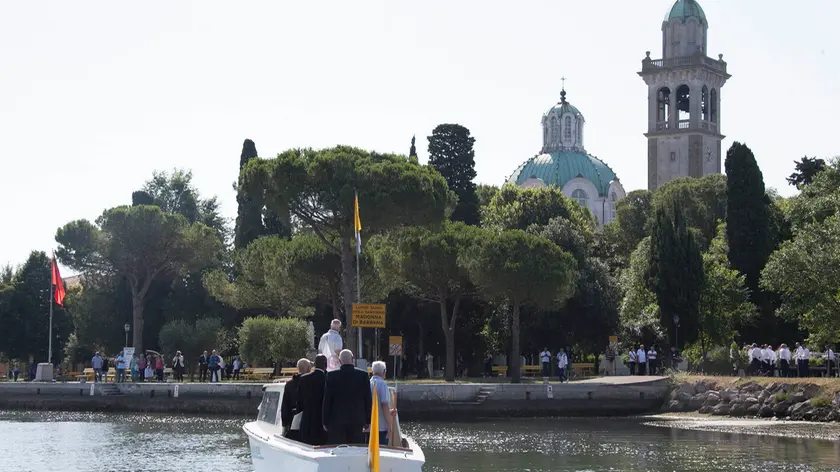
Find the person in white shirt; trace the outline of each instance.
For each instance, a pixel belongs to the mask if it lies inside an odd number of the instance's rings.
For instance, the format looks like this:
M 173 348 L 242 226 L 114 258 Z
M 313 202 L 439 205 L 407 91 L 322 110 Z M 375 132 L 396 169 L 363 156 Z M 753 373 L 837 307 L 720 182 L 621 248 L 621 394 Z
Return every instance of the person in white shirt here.
M 769 352 L 769 346 L 764 344 L 761 348 L 762 372 L 765 375 L 769 375 L 771 369 L 770 362 L 771 360 Z
M 325 333 L 319 340 L 318 352 L 326 356 L 328 361 L 327 372 L 339 370 L 341 364 L 339 360 L 339 354 L 343 348 L 343 341 L 339 332 L 342 325 L 341 320 L 335 319 L 331 322 L 330 330 Z
M 568 380 L 565 375 L 566 369 L 568 365 L 568 358 L 566 354 L 562 348 L 557 354 L 559 379 L 561 383 L 565 380 Z
M 777 368 L 778 359 L 776 353 L 773 349 L 771 345 L 767 345 L 765 351 L 768 358 L 768 375 L 772 377 L 775 376 L 775 372 Z
M 646 353 L 643 343 L 639 348 L 636 353 L 637 361 L 637 371 L 638 375 L 646 375 L 646 368 L 647 360 Z
M 551 353 L 545 346 L 544 349 L 539 355 L 542 366 L 542 377 L 550 377 L 550 369 Z
M 791 354 L 786 344 L 782 343 L 780 347 L 778 354 L 779 362 L 779 372 L 781 377 L 790 377 L 790 368 Z
M 805 356 L 803 347 L 797 342 L 795 345 L 795 353 L 794 353 L 797 369 L 797 377 L 804 377 L 804 368 L 803 361 Z
M 750 358 L 751 358 L 749 371 L 749 375 L 754 376 L 760 373 L 762 366 L 761 362 L 762 358 L 762 353 L 760 348 L 754 343 L 750 352 Z
M 632 346 L 629 352 L 629 356 L 628 365 L 630 372 L 630 376 L 635 375 L 636 371 L 637 362 L 637 358 L 635 349 Z
M 833 350 L 827 345 L 825 349 L 826 354 L 827 376 L 829 377 L 833 377 L 835 373 L 836 369 L 835 358 L 835 354 Z
M 658 370 L 657 357 L 657 352 L 656 347 L 652 345 L 650 349 L 647 352 L 647 356 L 649 368 L 649 375 L 656 375 Z
M 809 361 L 811 357 L 811 353 L 807 346 L 803 346 L 803 363 L 802 361 L 804 373 L 803 377 L 810 377 L 809 365 Z

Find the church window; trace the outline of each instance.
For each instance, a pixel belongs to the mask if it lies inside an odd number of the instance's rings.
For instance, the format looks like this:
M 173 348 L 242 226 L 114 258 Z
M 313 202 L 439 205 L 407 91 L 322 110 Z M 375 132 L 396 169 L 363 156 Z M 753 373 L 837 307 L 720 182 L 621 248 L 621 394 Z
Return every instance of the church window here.
M 709 102 L 708 104 L 709 96 L 708 89 L 705 85 L 702 87 L 701 104 L 701 115 L 703 121 L 709 121 Z
M 668 125 L 670 121 L 671 110 L 670 99 L 671 92 L 668 87 L 664 87 L 658 90 L 658 104 L 657 119 L 658 129 L 668 129 Z
M 577 200 L 580 205 L 585 208 L 587 205 L 587 199 L 588 199 L 587 195 L 585 191 L 581 189 L 577 189 L 573 191 L 572 196 L 573 199 Z
M 670 160 L 671 162 L 675 162 L 676 160 L 676 152 L 670 152 Z
M 582 121 L 579 117 L 576 121 L 576 140 L 579 145 L 582 143 Z
M 551 122 L 551 142 L 555 144 L 559 141 L 560 132 L 559 131 L 559 124 L 556 117 L 552 115 Z
M 570 143 L 572 138 L 571 125 L 571 117 L 567 116 L 565 117 L 564 130 L 564 142 L 568 144 L 569 143 Z
M 690 117 L 690 89 L 688 85 L 683 84 L 678 87 L 676 93 L 676 100 L 678 114 L 678 118 L 680 122 L 680 128 L 682 128 L 683 122 L 685 122 L 686 128 Z
M 612 192 L 610 198 L 610 219 L 611 221 L 615 219 L 616 217 L 616 206 L 617 196 L 615 192 Z
M 710 107 L 709 105 L 710 113 L 710 121 L 714 123 L 718 122 L 717 121 L 717 94 L 716 89 L 713 88 L 710 93 Z

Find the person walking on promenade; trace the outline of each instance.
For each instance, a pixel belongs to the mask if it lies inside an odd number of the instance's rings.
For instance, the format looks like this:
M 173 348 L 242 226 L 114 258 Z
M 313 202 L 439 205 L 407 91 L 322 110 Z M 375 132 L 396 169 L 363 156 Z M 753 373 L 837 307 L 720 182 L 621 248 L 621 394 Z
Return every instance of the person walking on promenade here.
M 542 368 L 542 377 L 550 377 L 550 370 L 551 372 L 550 364 L 552 356 L 550 352 L 547 347 L 544 347 L 543 351 L 539 354 L 541 362 Z
M 322 414 L 322 425 L 327 432 L 329 444 L 364 444 L 364 427 L 369 426 L 372 406 L 372 395 L 367 372 L 355 368 L 353 353 L 346 349 L 339 352 L 340 370 L 328 372 L 326 380 Z
M 241 362 L 238 356 L 234 358 L 233 363 L 233 380 L 239 380 L 239 375 L 241 368 Z
M 568 366 L 568 358 L 564 350 L 561 348 L 557 354 L 558 366 L 558 372 L 559 380 L 561 383 L 565 380 L 569 380 L 566 377 L 566 370 Z
M 210 382 L 220 382 L 219 374 L 220 368 L 219 369 L 220 359 L 216 350 L 213 350 L 211 355 L 208 360 L 208 366 L 210 373 Z
M 129 368 L 130 368 L 130 374 L 133 382 L 138 382 L 138 371 L 139 361 L 136 353 L 131 356 Z
M 137 364 L 138 370 L 138 381 L 143 383 L 145 376 L 145 369 L 147 365 L 147 359 L 142 354 L 138 356 Z
M 164 382 L 164 370 L 165 368 L 163 358 L 162 356 L 158 356 L 155 362 L 155 372 L 158 382 Z
M 115 359 L 116 377 L 114 382 L 119 383 L 125 382 L 126 361 L 123 350 L 118 355 Z
M 205 350 L 198 360 L 199 372 L 199 382 L 204 382 L 207 377 L 208 371 L 209 359 L 208 352 Z
M 91 366 L 94 372 L 94 383 L 102 381 L 102 374 L 103 360 L 98 350 L 93 357 L 91 361 Z
M 636 353 L 637 363 L 637 369 L 638 375 L 642 376 L 646 375 L 647 359 L 647 355 L 645 349 L 645 347 L 642 343 Z
M 656 375 L 658 371 L 658 365 L 657 363 L 658 353 L 655 345 L 651 345 L 651 348 L 648 350 L 647 355 L 649 367 L 649 375 Z
M 172 361 L 173 369 L 175 380 L 179 382 L 183 382 L 183 375 L 185 368 L 184 358 L 181 351 L 176 351 L 176 354 Z
M 628 357 L 628 365 L 631 376 L 636 374 L 637 359 L 637 355 L 634 346 L 631 346 Z
M 107 356 L 102 356 L 102 366 L 101 370 L 102 374 L 102 378 L 104 378 L 104 382 L 108 383 L 107 382 L 108 378 L 109 364 L 109 360 Z

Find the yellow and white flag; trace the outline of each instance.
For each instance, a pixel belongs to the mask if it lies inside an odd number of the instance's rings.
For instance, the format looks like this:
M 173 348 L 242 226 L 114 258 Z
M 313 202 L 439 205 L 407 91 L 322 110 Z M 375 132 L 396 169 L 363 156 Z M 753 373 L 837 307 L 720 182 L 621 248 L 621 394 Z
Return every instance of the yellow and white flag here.
M 377 389 L 373 388 L 371 417 L 370 426 L 370 434 L 368 456 L 368 464 L 370 472 L 379 472 L 379 417 L 379 401 L 377 395 Z

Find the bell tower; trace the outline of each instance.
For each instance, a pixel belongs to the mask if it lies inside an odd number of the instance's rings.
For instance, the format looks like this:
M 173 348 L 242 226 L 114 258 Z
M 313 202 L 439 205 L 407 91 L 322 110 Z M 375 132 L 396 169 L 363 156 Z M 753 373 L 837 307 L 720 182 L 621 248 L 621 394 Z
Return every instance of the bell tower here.
M 640 75 L 648 87 L 648 130 L 645 134 L 648 140 L 648 190 L 654 190 L 669 181 L 681 177 L 697 177 L 721 172 L 721 143 L 724 137 L 720 131 L 721 89 L 730 76 L 721 53 L 716 60 L 706 56 L 708 24 L 704 12 L 696 0 L 677 0 L 668 12 L 662 24 L 662 59 L 652 59 L 649 50 L 643 60 Z

